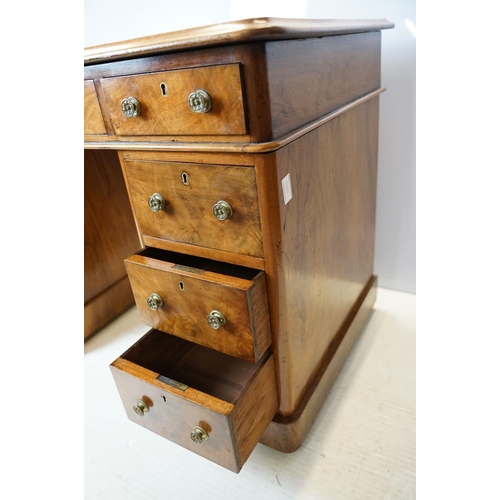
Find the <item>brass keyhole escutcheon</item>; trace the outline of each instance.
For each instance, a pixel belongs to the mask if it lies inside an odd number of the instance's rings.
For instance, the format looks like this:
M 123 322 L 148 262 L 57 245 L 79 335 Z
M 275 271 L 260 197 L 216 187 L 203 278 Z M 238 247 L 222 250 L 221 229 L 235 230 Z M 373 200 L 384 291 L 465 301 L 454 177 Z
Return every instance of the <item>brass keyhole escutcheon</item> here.
M 224 316 L 219 311 L 215 310 L 214 310 L 207 316 L 207 321 L 211 328 L 216 329 L 218 329 L 226 323 L 226 320 Z
M 212 210 L 213 214 L 218 220 L 223 221 L 230 218 L 233 214 L 233 210 L 230 204 L 223 200 L 219 200 L 213 207 Z
M 132 96 L 122 100 L 121 105 L 121 109 L 124 115 L 129 118 L 139 116 L 141 112 L 141 107 L 140 103 L 136 98 Z
M 149 407 L 147 403 L 145 403 L 142 399 L 138 399 L 136 405 L 133 406 L 133 408 L 134 412 L 140 416 L 144 416 L 144 412 L 149 412 Z
M 206 113 L 210 110 L 212 105 L 211 96 L 204 90 L 197 90 L 189 95 L 188 100 L 188 104 L 191 110 L 196 113 Z
M 198 426 L 195 426 L 190 434 L 191 440 L 197 444 L 201 444 L 206 440 L 209 438 L 209 434 L 202 428 Z
M 156 293 L 152 293 L 146 300 L 148 307 L 154 311 L 156 311 L 162 307 L 164 303 L 163 302 L 162 298 L 157 294 Z
M 159 211 L 164 209 L 166 205 L 166 202 L 162 195 L 158 193 L 155 193 L 149 197 L 148 201 L 148 205 L 150 209 L 154 212 L 159 212 Z

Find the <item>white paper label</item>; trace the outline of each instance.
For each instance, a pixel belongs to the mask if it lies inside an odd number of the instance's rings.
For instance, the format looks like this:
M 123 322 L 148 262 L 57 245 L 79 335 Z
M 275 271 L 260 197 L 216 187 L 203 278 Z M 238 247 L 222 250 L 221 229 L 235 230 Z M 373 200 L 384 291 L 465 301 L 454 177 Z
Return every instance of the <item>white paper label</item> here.
M 282 183 L 283 195 L 285 205 L 290 201 L 293 195 L 292 190 L 290 174 L 288 174 L 282 179 Z

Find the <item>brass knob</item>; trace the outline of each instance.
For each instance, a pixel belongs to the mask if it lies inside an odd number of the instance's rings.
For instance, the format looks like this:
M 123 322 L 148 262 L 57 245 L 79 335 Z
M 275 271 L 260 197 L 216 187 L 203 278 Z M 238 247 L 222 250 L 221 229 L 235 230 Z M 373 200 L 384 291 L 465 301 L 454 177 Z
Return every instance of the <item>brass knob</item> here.
M 218 329 L 226 323 L 226 319 L 225 318 L 219 311 L 215 310 L 214 310 L 208 315 L 207 320 L 208 324 L 214 329 Z
M 159 309 L 163 306 L 163 301 L 161 297 L 157 294 L 156 293 L 152 293 L 147 299 L 147 305 L 154 311 L 158 310 Z
M 191 439 L 196 443 L 198 444 L 202 444 L 203 442 L 209 438 L 209 434 L 202 428 L 198 426 L 195 426 L 190 434 Z
M 143 416 L 145 412 L 149 412 L 149 407 L 143 400 L 139 399 L 136 404 L 136 405 L 133 406 L 133 411 L 140 416 Z
M 126 117 L 136 117 L 140 115 L 141 110 L 141 106 L 139 101 L 134 97 L 128 97 L 130 98 L 123 99 L 121 103 L 121 109 Z
M 166 202 L 162 195 L 159 194 L 159 193 L 155 193 L 149 197 L 148 202 L 149 207 L 153 212 L 157 212 L 164 209 L 166 205 Z
M 204 90 L 197 90 L 189 95 L 188 100 L 188 104 L 191 110 L 196 113 L 207 113 L 211 108 L 212 103 L 211 100 L 211 96 Z
M 233 210 L 230 204 L 225 201 L 221 200 L 222 201 L 218 201 L 213 207 L 212 210 L 213 214 L 218 220 L 223 221 L 230 218 L 233 214 Z

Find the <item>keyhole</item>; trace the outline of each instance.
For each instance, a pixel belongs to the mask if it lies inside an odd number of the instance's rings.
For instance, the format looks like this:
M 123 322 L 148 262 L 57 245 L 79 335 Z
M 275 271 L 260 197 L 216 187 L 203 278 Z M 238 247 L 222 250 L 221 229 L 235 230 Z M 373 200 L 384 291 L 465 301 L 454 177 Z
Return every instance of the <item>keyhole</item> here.
M 160 85 L 161 90 L 162 94 L 164 97 L 167 96 L 167 88 L 166 84 L 162 82 Z
M 167 403 L 167 399 L 166 396 L 162 395 L 162 399 L 163 399 L 165 403 Z
M 189 186 L 189 178 L 187 173 L 183 172 L 182 175 L 181 174 L 183 184 L 187 186 L 188 184 Z
M 184 291 L 184 283 L 181 281 L 179 281 L 179 287 L 181 291 Z

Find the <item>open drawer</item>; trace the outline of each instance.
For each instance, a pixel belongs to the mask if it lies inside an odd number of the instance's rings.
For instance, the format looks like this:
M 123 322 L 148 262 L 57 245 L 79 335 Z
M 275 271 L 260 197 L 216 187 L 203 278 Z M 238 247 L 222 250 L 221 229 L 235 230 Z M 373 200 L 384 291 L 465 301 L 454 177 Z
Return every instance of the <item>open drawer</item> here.
M 234 265 L 152 248 L 147 248 L 124 260 L 140 316 L 147 325 L 162 331 L 239 358 L 256 361 L 264 354 L 271 344 L 271 335 L 265 277 L 264 272 Z
M 234 472 L 239 472 L 277 411 L 278 401 L 272 353 L 267 352 L 258 363 L 241 360 L 152 329 L 120 357 L 111 364 L 112 373 L 129 419 L 183 447 Z

